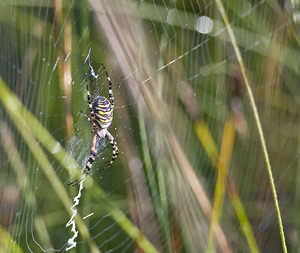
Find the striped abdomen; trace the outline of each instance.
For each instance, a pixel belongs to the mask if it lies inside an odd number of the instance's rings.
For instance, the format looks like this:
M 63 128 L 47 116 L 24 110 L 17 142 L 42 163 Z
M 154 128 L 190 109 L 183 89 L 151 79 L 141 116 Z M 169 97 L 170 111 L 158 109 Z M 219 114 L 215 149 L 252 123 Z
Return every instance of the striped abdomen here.
M 112 121 L 113 115 L 113 109 L 110 102 L 104 97 L 100 96 L 97 96 L 93 103 L 93 110 L 95 114 L 95 117 L 101 128 L 108 128 L 110 125 Z

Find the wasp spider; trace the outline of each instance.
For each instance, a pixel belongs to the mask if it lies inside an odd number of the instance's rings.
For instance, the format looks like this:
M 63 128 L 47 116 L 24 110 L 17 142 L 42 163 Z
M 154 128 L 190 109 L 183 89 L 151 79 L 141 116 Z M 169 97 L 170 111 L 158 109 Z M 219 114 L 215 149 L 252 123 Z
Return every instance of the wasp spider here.
M 105 67 L 102 62 L 101 65 L 105 73 L 108 81 L 109 87 L 109 99 L 101 96 L 97 96 L 92 102 L 88 86 L 88 79 L 86 76 L 86 89 L 89 109 L 90 113 L 90 117 L 83 113 L 83 114 L 93 126 L 93 137 L 91 149 L 89 158 L 86 164 L 84 171 L 85 174 L 89 174 L 91 172 L 91 168 L 96 156 L 97 150 L 97 144 L 100 139 L 107 137 L 111 145 L 113 150 L 111 159 L 106 167 L 113 163 L 113 161 L 117 158 L 118 154 L 118 148 L 116 140 L 107 129 L 111 124 L 113 118 L 114 102 L 114 97 L 112 89 L 112 82 Z

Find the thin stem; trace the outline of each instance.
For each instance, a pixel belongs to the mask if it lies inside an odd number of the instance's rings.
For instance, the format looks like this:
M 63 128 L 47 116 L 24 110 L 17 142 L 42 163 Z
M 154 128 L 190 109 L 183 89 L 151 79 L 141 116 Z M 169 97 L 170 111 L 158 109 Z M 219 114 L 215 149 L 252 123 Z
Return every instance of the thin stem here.
M 280 234 L 282 243 L 283 253 L 287 253 L 287 249 L 286 244 L 284 232 L 281 216 L 280 209 L 277 196 L 276 189 L 273 177 L 272 170 L 267 149 L 263 132 L 256 104 L 254 98 L 253 93 L 248 80 L 246 73 L 244 64 L 234 33 L 232 29 L 223 4 L 221 0 L 215 0 L 218 7 L 227 29 L 238 61 L 240 66 L 247 91 L 249 96 L 252 109 L 254 114 L 255 120 L 258 130 L 259 136 L 261 143 L 264 155 L 264 157 L 267 168 L 269 179 L 271 185 L 272 193 L 276 210 L 279 226 Z

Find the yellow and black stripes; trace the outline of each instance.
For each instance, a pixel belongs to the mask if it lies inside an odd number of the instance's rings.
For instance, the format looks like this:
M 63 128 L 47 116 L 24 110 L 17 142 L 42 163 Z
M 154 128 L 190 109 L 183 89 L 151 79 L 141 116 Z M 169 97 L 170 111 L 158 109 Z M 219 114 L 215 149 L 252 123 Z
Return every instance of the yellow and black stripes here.
M 112 83 L 109 75 L 103 63 L 101 61 L 101 65 L 105 72 L 109 85 L 109 101 L 111 105 L 112 110 L 114 107 L 114 97 L 112 87 Z
M 93 104 L 93 109 L 97 120 L 102 128 L 107 128 L 111 123 L 113 116 L 113 110 L 109 101 L 104 97 L 98 96 L 95 100 Z
M 90 155 L 85 167 L 84 171 L 87 175 L 88 174 L 91 172 L 91 168 L 93 163 L 95 160 L 97 152 L 97 137 L 98 139 L 97 135 L 94 135 L 93 137 L 91 151 L 90 150 Z
M 116 139 L 108 132 L 107 131 L 107 135 L 106 135 L 109 141 L 112 146 L 113 149 L 112 154 L 113 152 L 112 157 L 112 159 L 111 159 L 106 167 L 107 167 L 112 164 L 114 160 L 118 157 L 118 148 Z
M 114 101 L 114 97 L 112 89 L 112 83 L 107 71 L 102 63 L 101 63 L 106 75 L 108 81 L 109 87 L 109 99 L 101 96 L 97 96 L 93 101 L 90 94 L 88 84 L 88 78 L 86 78 L 86 89 L 89 109 L 90 111 L 90 117 L 82 112 L 83 114 L 93 126 L 93 137 L 90 154 L 89 158 L 84 169 L 84 173 L 88 174 L 91 172 L 92 166 L 95 160 L 97 152 L 97 142 L 101 139 L 107 137 L 109 142 L 112 146 L 112 157 L 108 164 L 110 166 L 118 156 L 118 148 L 116 139 L 109 133 L 107 129 L 111 124 L 113 117 Z
M 92 167 L 96 157 L 97 151 L 97 142 L 101 139 L 107 137 L 109 142 L 112 146 L 112 157 L 108 164 L 105 168 L 112 164 L 114 160 L 118 157 L 118 148 L 116 139 L 109 133 L 107 129 L 111 124 L 113 117 L 114 101 L 114 97 L 112 87 L 112 83 L 107 71 L 106 72 L 105 66 L 101 63 L 106 75 L 108 81 L 109 87 L 109 100 L 101 96 L 97 96 L 93 101 L 89 91 L 88 82 L 88 77 L 86 77 L 86 89 L 89 109 L 90 113 L 90 117 L 82 112 L 82 113 L 88 120 L 92 124 L 93 128 L 93 137 L 90 154 L 89 158 L 83 171 L 86 174 L 90 174 Z M 91 66 L 90 67 L 92 72 L 91 74 L 96 78 L 96 77 Z M 76 180 L 69 185 L 77 185 Z

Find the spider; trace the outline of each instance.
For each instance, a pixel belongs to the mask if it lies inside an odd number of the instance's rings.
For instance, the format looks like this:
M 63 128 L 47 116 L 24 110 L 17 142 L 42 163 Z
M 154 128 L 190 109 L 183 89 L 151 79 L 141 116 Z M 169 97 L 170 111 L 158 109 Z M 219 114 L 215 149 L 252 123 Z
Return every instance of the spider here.
M 85 79 L 86 84 L 86 88 L 88 103 L 90 113 L 90 117 L 83 112 L 82 113 L 92 125 L 92 130 L 93 136 L 91 149 L 89 158 L 84 169 L 84 174 L 90 174 L 92 165 L 95 160 L 97 152 L 97 144 L 100 139 L 107 137 L 109 142 L 112 146 L 113 151 L 112 152 L 112 158 L 106 166 L 105 168 L 112 164 L 115 159 L 117 158 L 118 154 L 118 148 L 116 139 L 112 135 L 107 129 L 111 124 L 113 118 L 114 102 L 114 97 L 112 89 L 112 83 L 108 73 L 103 63 L 101 63 L 101 67 L 102 67 L 106 75 L 108 81 L 109 87 L 109 99 L 101 96 L 97 96 L 92 102 L 88 84 L 88 78 Z

